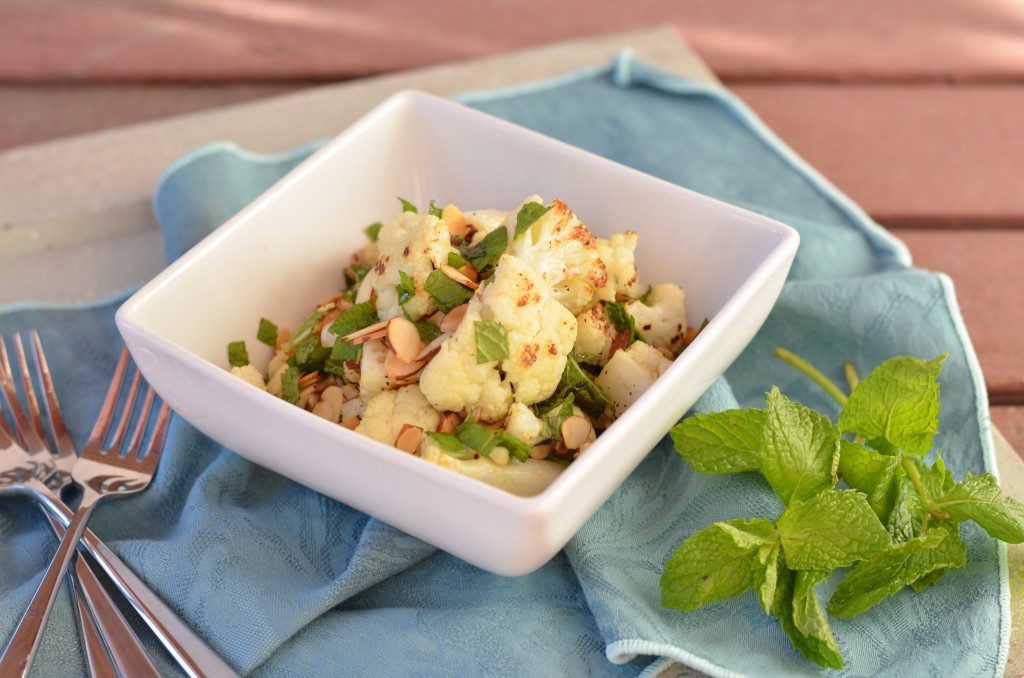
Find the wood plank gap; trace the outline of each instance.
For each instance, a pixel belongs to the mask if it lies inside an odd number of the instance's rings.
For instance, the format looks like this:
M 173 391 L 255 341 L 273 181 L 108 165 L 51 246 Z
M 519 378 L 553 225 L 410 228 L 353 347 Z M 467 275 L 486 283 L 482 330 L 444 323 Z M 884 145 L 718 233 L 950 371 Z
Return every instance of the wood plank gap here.
M 989 389 L 988 397 L 991 406 L 1019 406 L 1024 405 L 1024 391 L 999 388 L 997 389 Z
M 1024 214 L 994 215 L 962 214 L 897 214 L 871 213 L 872 220 L 890 229 L 922 231 L 932 230 L 941 231 L 963 230 L 976 233 L 985 231 L 998 232 L 1024 230 Z

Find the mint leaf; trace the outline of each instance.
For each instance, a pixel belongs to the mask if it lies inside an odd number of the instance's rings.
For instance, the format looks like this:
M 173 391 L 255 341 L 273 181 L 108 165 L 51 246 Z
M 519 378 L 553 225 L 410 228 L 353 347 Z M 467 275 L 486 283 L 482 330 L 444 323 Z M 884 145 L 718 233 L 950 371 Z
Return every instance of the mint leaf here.
M 898 457 L 880 454 L 853 442 L 840 440 L 840 448 L 839 473 L 849 486 L 866 494 L 869 504 L 883 524 L 887 524 L 900 494 L 900 485 L 903 474 Z
M 537 406 L 534 413 L 543 421 L 543 428 L 538 436 L 538 440 L 561 439 L 561 424 L 573 414 L 574 393 L 569 393 L 563 400 L 552 405 Z
M 403 212 L 407 212 L 418 213 L 417 207 L 407 200 L 401 197 L 397 197 L 401 204 Z
M 457 252 L 451 252 L 448 254 L 447 261 L 448 265 L 458 269 L 469 264 L 469 261 Z
M 861 434 L 869 440 L 880 439 L 911 454 L 923 455 L 931 450 L 933 437 L 938 428 L 938 416 L 940 408 L 938 376 L 943 362 L 949 354 L 944 354 L 930 361 L 906 356 L 890 359 L 875 368 L 853 391 L 838 420 L 839 427 L 844 432 Z
M 364 232 L 369 240 L 372 242 L 376 242 L 379 236 L 379 232 L 382 227 L 382 223 L 378 221 L 373 223 L 369 225 L 364 228 Z
M 697 471 L 708 474 L 717 474 L 759 470 L 763 429 L 766 415 L 764 410 L 752 409 L 748 410 L 731 410 L 707 414 L 698 414 L 684 420 L 669 430 L 676 450 Z
M 424 284 L 425 289 L 435 301 L 439 309 L 446 313 L 452 309 L 465 303 L 473 296 L 473 291 L 450 278 L 439 270 L 435 269 L 429 275 Z
M 327 313 L 325 309 L 317 308 L 307 316 L 295 331 L 293 335 L 282 345 L 282 349 L 286 351 L 290 351 L 294 350 L 296 346 L 305 340 L 311 335 L 322 317 Z
M 496 264 L 508 247 L 508 233 L 506 228 L 498 227 L 486 235 L 482 241 L 461 251 L 461 255 L 478 271 L 482 271 L 488 266 Z
M 473 452 L 467 449 L 457 436 L 451 433 L 446 433 L 431 431 L 425 433 L 437 442 L 443 451 L 456 458 L 465 460 L 473 457 Z
M 438 218 L 441 218 L 443 211 L 443 209 L 436 206 L 434 199 L 430 199 L 428 209 L 429 214 Z
M 916 501 L 916 491 L 910 481 L 904 477 L 904 481 L 900 483 L 899 493 L 886 525 L 886 529 L 894 542 L 904 542 L 914 537 L 916 533 L 916 521 L 919 525 L 919 517 L 915 520 L 915 511 L 919 510 L 919 505 Z
M 821 490 L 830 488 L 837 482 L 836 469 L 839 447 L 839 432 L 827 417 L 785 397 L 774 386 L 766 398 L 767 409 L 764 428 L 762 457 L 760 467 L 764 476 L 781 499 L 786 503 L 811 497 Z
M 865 560 L 849 571 L 834 593 L 829 604 L 829 612 L 836 617 L 849 618 L 868 610 L 886 597 L 894 594 L 906 585 L 919 579 L 938 569 L 963 566 L 966 558 L 966 548 L 960 539 L 946 530 L 938 528 L 928 530 L 925 534 L 902 543 L 893 545 L 875 556 Z
M 753 586 L 758 597 L 760 603 L 766 614 L 770 614 L 776 596 L 781 560 L 781 548 L 778 541 L 762 545 L 757 551 L 753 562 L 754 576 Z
M 784 567 L 780 573 L 775 603 L 772 610 L 795 648 L 807 659 L 814 662 L 823 668 L 842 669 L 843 659 L 813 587 L 827 576 L 828 572 L 796 572 Z
M 610 400 L 600 387 L 596 385 L 576 361 L 568 357 L 559 383 L 552 396 L 545 402 L 544 406 L 562 401 L 572 393 L 576 404 L 592 419 L 597 420 L 606 412 L 614 413 L 614 407 Z
M 300 396 L 299 381 L 300 376 L 298 368 L 294 366 L 289 366 L 281 373 L 282 393 L 282 398 L 292 404 L 297 404 Z
M 415 283 L 411 277 L 404 271 L 399 271 L 400 280 L 400 284 L 396 285 L 396 293 L 399 306 L 403 306 L 411 298 L 416 295 Z
M 265 318 L 260 318 L 257 334 L 257 339 L 262 343 L 274 348 L 276 344 L 278 333 L 278 328 L 276 324 Z
M 227 351 L 229 364 L 234 367 L 241 367 L 249 364 L 249 358 L 246 345 L 244 341 L 230 342 L 227 346 Z
M 533 202 L 528 202 L 521 207 L 517 215 L 514 239 L 521 237 L 533 224 L 550 210 L 552 206 L 545 206 L 539 203 Z
M 477 364 L 506 359 L 510 356 L 507 332 L 501 323 L 494 321 L 474 321 L 476 357 Z
M 629 332 L 629 338 L 626 345 L 627 347 L 637 340 L 643 341 L 642 335 L 636 330 L 634 317 L 628 311 L 624 303 L 620 302 L 604 302 L 604 306 L 608 314 L 609 319 L 619 332 Z
M 1003 495 L 995 477 L 988 473 L 977 476 L 968 473 L 964 481 L 955 483 L 943 497 L 934 503 L 933 508 L 949 514 L 950 519 L 958 523 L 967 520 L 973 520 L 994 538 L 1013 544 L 1024 542 L 1024 505 L 1011 497 Z
M 369 326 L 379 321 L 377 314 L 372 301 L 367 301 L 354 305 L 342 312 L 334 321 L 328 331 L 338 337 L 342 337 Z
M 676 550 L 666 563 L 661 579 L 662 606 L 692 611 L 708 603 L 733 597 L 742 593 L 754 583 L 753 564 L 759 549 L 774 539 L 774 528 L 769 520 L 763 519 L 746 520 L 738 519 L 716 523 L 692 535 Z
M 809 500 L 793 500 L 776 522 L 786 560 L 790 568 L 798 570 L 816 570 L 829 571 L 838 567 L 844 567 L 875 554 L 890 544 L 889 535 L 869 505 L 865 496 L 854 490 L 823 491 Z
M 524 461 L 529 457 L 533 447 L 503 429 L 491 430 L 470 418 L 461 423 L 456 429 L 455 434 L 458 440 L 467 447 L 478 452 L 481 456 L 488 457 L 496 447 L 501 446 L 508 450 L 511 456 L 520 461 Z
M 421 320 L 419 321 L 413 321 L 419 334 L 421 340 L 424 344 L 428 344 L 443 333 L 440 328 L 436 323 L 428 321 Z

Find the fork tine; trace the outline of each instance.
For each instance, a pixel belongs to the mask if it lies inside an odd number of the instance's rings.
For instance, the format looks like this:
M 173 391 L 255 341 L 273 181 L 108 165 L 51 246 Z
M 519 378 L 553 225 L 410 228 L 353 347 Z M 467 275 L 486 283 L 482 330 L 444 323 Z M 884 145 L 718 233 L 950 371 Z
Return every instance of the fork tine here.
M 120 390 L 121 384 L 128 363 L 128 350 L 124 348 L 118 362 L 104 401 L 97 418 L 96 422 L 84 449 L 82 454 L 91 453 L 95 454 L 101 451 L 102 444 L 110 425 Z
M 157 415 L 157 419 L 152 431 L 149 444 L 146 450 L 145 455 L 140 462 L 145 472 L 152 474 L 154 472 L 164 448 L 164 444 L 169 425 L 171 411 L 166 402 L 163 402 Z
M 114 454 L 119 454 L 125 439 L 135 406 L 136 400 L 141 382 L 141 374 L 136 368 L 128 394 L 123 404 L 121 417 L 109 444 L 105 449 Z
M 141 411 L 138 418 L 136 427 L 126 451 L 122 455 L 133 459 L 138 453 L 141 448 L 142 440 L 145 433 L 155 394 L 151 387 L 147 387 L 147 391 Z
M 12 377 L 12 373 L 6 345 L 2 336 L 0 336 L 0 384 L 3 390 L 4 396 L 13 419 L 13 437 L 26 451 L 37 452 L 45 448 L 45 444 L 36 436 L 34 428 L 29 422 L 26 414 L 20 403 Z
M 33 355 L 44 389 L 45 400 L 48 419 L 58 454 L 63 455 L 74 455 L 74 448 L 62 416 L 52 377 L 38 332 L 34 328 L 31 332 Z
M 25 397 L 25 402 L 32 428 L 32 432 L 40 444 L 45 446 L 47 437 L 43 427 L 41 415 L 31 373 L 20 334 L 16 332 L 13 336 L 16 356 L 23 386 L 23 390 Z

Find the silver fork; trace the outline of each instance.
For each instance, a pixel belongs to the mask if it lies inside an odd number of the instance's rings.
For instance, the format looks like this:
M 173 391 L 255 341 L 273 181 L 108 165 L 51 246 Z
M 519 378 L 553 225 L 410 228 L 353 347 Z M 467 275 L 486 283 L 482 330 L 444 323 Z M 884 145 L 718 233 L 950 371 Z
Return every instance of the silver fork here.
M 77 558 L 74 565 L 74 576 L 68 578 L 78 613 L 77 618 L 89 675 L 99 678 L 121 675 L 156 677 L 160 674 L 134 632 L 84 559 Z M 66 531 L 64 525 L 45 509 L 45 505 L 60 501 L 60 492 L 72 482 L 71 471 L 77 456 L 62 417 L 52 378 L 38 333 L 33 330 L 30 334 L 33 362 L 43 390 L 43 401 L 53 442 L 54 472 L 42 483 L 43 478 L 31 478 L 24 482 L 12 482 L 6 485 L 0 479 L 0 493 L 28 494 L 44 507 L 43 513 L 57 538 L 61 539 Z M 12 337 L 22 383 L 25 408 L 18 407 L 17 395 L 11 378 L 13 374 L 4 338 L 0 336 L 0 382 L 15 424 L 14 436 L 21 439 L 22 447 L 37 450 L 46 448 L 46 433 L 26 354 L 19 334 Z M 19 456 L 15 448 L 2 453 L 11 461 Z M 0 439 L 0 448 L 6 447 Z
M 82 500 L 34 596 L 0 659 L 0 674 L 3 678 L 28 675 L 58 589 L 93 509 L 104 499 L 140 492 L 150 484 L 161 454 L 171 411 L 165 403 L 151 422 L 151 415 L 154 391 L 149 386 L 127 448 L 122 450 L 134 412 L 142 375 L 137 371 L 129 389 L 114 436 L 107 446 L 105 442 L 119 397 L 127 361 L 126 352 L 119 363 L 95 427 L 81 455 L 72 470 L 73 479 L 83 490 Z M 151 429 L 148 444 L 142 449 L 147 429 Z

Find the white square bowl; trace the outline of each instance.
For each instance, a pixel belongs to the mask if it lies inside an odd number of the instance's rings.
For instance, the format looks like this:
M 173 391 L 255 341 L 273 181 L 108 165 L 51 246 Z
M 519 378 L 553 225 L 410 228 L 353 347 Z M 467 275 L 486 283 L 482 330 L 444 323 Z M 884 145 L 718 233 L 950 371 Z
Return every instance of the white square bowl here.
M 799 235 L 788 226 L 693 192 L 444 99 L 410 91 L 393 95 L 298 167 L 128 299 L 116 314 L 117 327 L 147 380 L 178 413 L 204 433 L 248 459 L 369 514 L 491 572 L 512 576 L 530 573 L 553 557 L 633 470 L 656 443 L 739 354 L 761 326 L 777 298 L 797 250 Z M 532 193 L 563 200 L 596 235 L 605 237 L 628 228 L 638 233 L 637 266 L 644 283 L 675 282 L 685 290 L 689 324 L 710 323 L 655 384 L 544 492 L 526 499 L 460 475 L 351 432 L 248 385 L 227 371 L 226 344 L 245 338 L 255 362 L 269 360 L 269 350 L 254 341 L 259 317 L 295 327 L 316 303 L 339 289 L 341 268 L 365 241 L 363 227 L 399 212 L 398 195 L 424 206 L 431 198 L 467 209 L 512 209 Z

